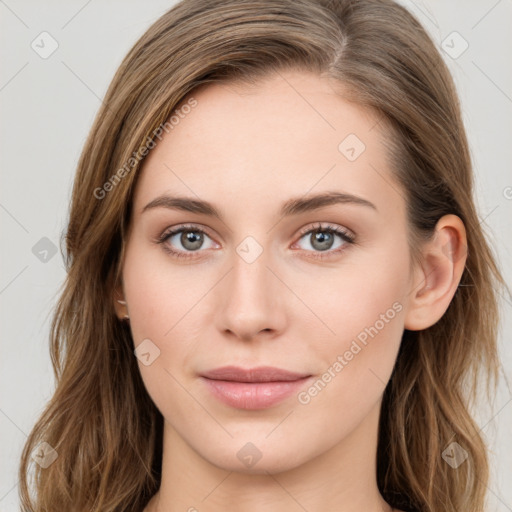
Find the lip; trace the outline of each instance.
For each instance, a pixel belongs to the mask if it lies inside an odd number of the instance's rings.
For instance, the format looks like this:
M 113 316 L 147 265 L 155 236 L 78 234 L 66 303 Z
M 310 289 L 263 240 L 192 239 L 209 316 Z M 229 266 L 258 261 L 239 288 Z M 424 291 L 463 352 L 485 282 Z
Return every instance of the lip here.
M 293 372 L 279 368 L 266 366 L 247 369 L 234 366 L 227 366 L 202 373 L 201 378 L 205 383 L 211 393 L 218 399 L 224 403 L 235 408 L 255 410 L 268 408 L 284 400 L 299 390 L 312 376 L 308 374 Z
M 253 382 L 260 383 L 265 382 L 288 381 L 295 381 L 310 376 L 310 374 L 293 372 L 275 367 L 267 366 L 263 366 L 246 369 L 235 366 L 225 366 L 201 373 L 201 376 L 214 380 L 218 380 L 242 382 L 249 383 Z

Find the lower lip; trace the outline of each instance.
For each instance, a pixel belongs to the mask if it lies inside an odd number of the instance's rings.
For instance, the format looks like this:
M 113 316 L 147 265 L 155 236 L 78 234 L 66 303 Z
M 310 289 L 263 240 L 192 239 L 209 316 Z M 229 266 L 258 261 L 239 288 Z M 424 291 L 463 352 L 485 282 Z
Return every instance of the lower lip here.
M 211 391 L 219 400 L 228 405 L 236 408 L 254 410 L 268 408 L 284 400 L 300 390 L 311 377 L 307 377 L 294 381 L 265 382 L 257 383 L 238 382 L 217 380 L 201 377 Z

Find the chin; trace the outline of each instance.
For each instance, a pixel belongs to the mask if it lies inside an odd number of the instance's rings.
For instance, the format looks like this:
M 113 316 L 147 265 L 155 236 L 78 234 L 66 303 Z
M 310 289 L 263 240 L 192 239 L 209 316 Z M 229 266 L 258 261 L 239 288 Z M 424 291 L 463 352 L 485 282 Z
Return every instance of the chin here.
M 238 442 L 233 440 L 226 446 L 220 447 L 217 445 L 215 453 L 202 453 L 198 449 L 198 453 L 212 464 L 217 467 L 224 470 L 243 474 L 256 475 L 276 474 L 290 470 L 306 462 L 305 457 L 306 453 L 303 445 L 301 446 L 285 446 L 281 443 L 274 445 L 267 440 L 262 439 L 259 443 L 256 436 L 253 436 L 254 442 L 248 441 L 244 441 Z

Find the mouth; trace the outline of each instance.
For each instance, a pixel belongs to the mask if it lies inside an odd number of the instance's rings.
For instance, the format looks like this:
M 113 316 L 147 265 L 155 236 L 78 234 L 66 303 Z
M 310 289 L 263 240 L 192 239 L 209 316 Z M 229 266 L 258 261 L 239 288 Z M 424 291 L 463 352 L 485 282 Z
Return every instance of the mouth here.
M 250 410 L 264 409 L 276 405 L 300 390 L 312 376 L 311 374 L 293 372 L 275 367 L 262 367 L 247 369 L 232 366 L 228 366 L 205 372 L 200 376 L 213 396 L 225 404 L 235 408 Z

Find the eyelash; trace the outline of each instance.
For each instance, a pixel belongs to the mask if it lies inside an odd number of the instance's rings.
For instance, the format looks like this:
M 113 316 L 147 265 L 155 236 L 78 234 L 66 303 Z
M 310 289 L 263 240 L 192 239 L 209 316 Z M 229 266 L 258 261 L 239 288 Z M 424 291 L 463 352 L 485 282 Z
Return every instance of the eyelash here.
M 209 236 L 206 231 L 194 225 L 182 225 L 170 230 L 165 231 L 162 235 L 157 238 L 156 243 L 162 245 L 164 250 L 168 253 L 177 258 L 184 258 L 188 259 L 194 257 L 194 253 L 199 251 L 176 251 L 164 243 L 177 233 L 188 232 L 200 233 Z M 347 244 L 355 244 L 355 236 L 349 231 L 335 225 L 319 223 L 317 225 L 308 227 L 301 230 L 299 240 L 306 235 L 319 231 L 337 235 Z M 321 251 L 312 251 L 316 255 L 312 256 L 315 259 L 326 259 L 345 250 L 345 245 L 335 250 Z

